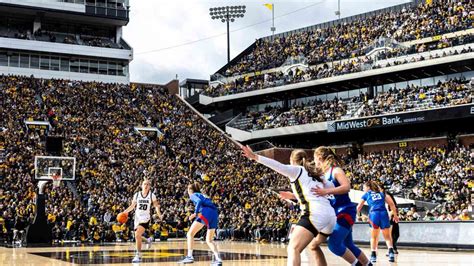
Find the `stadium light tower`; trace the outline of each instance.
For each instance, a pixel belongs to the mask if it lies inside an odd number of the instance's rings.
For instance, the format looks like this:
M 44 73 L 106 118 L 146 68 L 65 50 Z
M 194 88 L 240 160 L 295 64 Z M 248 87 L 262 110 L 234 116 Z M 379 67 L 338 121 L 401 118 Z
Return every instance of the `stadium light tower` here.
M 246 11 L 246 7 L 247 6 L 244 5 L 240 6 L 231 6 L 219 7 L 211 8 L 209 9 L 211 18 L 214 20 L 214 19 L 221 20 L 221 22 L 226 23 L 227 23 L 227 54 L 228 64 L 230 61 L 230 40 L 229 23 L 235 21 L 235 19 L 239 18 L 243 18 Z

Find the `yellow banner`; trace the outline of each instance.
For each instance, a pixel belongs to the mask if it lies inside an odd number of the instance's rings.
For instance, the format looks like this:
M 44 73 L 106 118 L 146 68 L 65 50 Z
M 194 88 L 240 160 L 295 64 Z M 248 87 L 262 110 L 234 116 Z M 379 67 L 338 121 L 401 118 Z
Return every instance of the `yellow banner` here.
M 434 0 L 426 0 L 426 4 L 429 5 L 431 5 L 433 1 Z
M 273 4 L 265 4 L 263 5 L 269 9 L 269 10 L 273 10 Z

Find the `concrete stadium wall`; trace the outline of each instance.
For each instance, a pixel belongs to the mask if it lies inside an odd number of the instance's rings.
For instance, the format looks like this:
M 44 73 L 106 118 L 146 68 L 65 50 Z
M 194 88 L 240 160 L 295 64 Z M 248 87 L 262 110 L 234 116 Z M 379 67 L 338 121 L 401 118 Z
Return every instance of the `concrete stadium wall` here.
M 434 222 L 400 222 L 400 237 L 398 241 L 398 246 L 423 247 L 431 247 L 451 249 L 474 249 L 474 221 L 457 222 L 441 221 Z M 368 244 L 370 239 L 370 228 L 368 223 L 356 223 L 353 228 L 353 238 L 356 243 Z M 383 236 L 380 236 L 379 241 L 379 247 L 385 247 Z
M 372 143 L 368 143 L 363 145 L 363 149 L 364 153 L 376 152 L 385 150 L 406 149 L 416 148 L 421 149 L 429 147 L 438 146 L 443 146 L 447 145 L 447 137 L 440 137 L 439 138 L 419 139 L 415 139 L 398 141 L 388 142 Z
M 470 147 L 468 146 L 474 145 L 474 134 L 469 134 L 471 135 L 462 135 L 458 137 L 459 140 L 462 145 L 466 146 Z
M 442 147 L 447 145 L 447 137 L 438 137 L 436 138 L 422 138 L 403 140 L 380 142 L 367 143 L 362 146 L 364 153 L 377 152 L 386 150 L 403 149 L 417 148 L 419 149 L 436 146 Z M 267 150 L 257 151 L 258 154 L 274 159 L 282 163 L 289 163 L 289 158 L 293 149 L 289 148 L 272 148 Z M 462 145 L 467 146 L 474 144 L 474 135 L 465 135 L 459 137 L 459 140 Z M 341 156 L 346 154 L 351 145 L 346 145 L 334 147 L 337 154 Z M 314 150 L 310 149 L 304 149 L 312 159 Z

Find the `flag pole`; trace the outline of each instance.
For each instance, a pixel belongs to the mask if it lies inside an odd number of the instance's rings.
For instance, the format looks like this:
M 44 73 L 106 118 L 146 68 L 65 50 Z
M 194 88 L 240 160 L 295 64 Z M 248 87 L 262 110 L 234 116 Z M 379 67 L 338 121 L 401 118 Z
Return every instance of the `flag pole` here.
M 272 41 L 274 38 L 274 34 L 276 29 L 274 23 L 274 5 L 272 2 L 272 25 L 271 29 L 272 33 Z

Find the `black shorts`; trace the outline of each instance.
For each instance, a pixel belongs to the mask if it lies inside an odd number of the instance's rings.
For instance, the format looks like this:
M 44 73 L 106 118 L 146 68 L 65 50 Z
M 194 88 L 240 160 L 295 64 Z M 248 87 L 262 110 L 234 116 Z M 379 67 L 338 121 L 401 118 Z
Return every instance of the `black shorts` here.
M 22 230 L 26 230 L 24 229 L 28 226 L 27 225 L 26 221 L 22 220 L 17 220 L 15 223 L 13 228 L 20 231 Z
M 315 238 L 319 233 L 319 232 L 313 225 L 310 221 L 309 218 L 309 216 L 305 215 L 303 216 L 301 216 L 297 224 L 297 225 L 302 227 L 310 231 L 314 236 Z
M 150 223 L 148 222 L 144 223 L 140 223 L 137 225 L 137 229 L 139 225 L 140 226 L 144 227 L 145 230 L 148 230 L 150 225 Z M 136 229 L 135 230 L 136 232 Z

